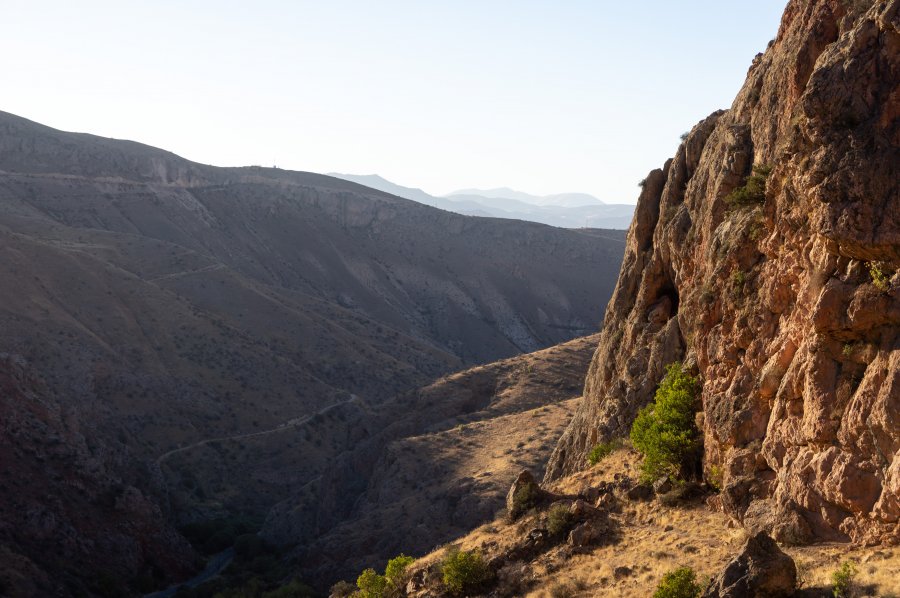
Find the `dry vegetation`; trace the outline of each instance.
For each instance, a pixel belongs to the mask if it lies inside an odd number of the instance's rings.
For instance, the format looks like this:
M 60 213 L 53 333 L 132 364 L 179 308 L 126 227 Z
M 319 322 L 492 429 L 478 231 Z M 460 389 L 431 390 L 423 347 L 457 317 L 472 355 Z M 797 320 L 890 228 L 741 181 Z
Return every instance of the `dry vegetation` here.
M 682 566 L 692 567 L 700 581 L 719 573 L 727 562 L 738 553 L 746 539 L 746 533 L 723 514 L 707 507 L 703 497 L 671 506 L 663 506 L 658 500 L 632 501 L 620 497 L 619 504 L 610 514 L 614 531 L 611 541 L 600 541 L 597 545 L 577 548 L 562 542 L 526 561 L 508 561 L 499 571 L 490 595 L 544 598 L 614 596 L 644 598 L 651 595 L 664 574 Z M 806 595 L 831 595 L 831 574 L 847 559 L 855 564 L 858 571 L 855 582 L 860 595 L 889 596 L 900 593 L 900 550 L 893 548 L 877 549 L 830 543 L 804 547 L 783 548 L 795 560 Z M 546 512 L 534 511 L 512 524 L 503 517 L 481 526 L 447 546 L 441 547 L 418 560 L 410 569 L 414 578 L 417 572 L 427 572 L 440 562 L 449 546 L 483 553 L 487 561 L 523 546 L 530 532 L 546 524 Z M 638 478 L 638 454 L 626 448 L 615 452 L 595 467 L 560 480 L 548 489 L 563 495 L 585 494 L 588 489 L 623 477 Z M 420 596 L 441 594 L 440 586 L 431 586 L 408 595 Z
M 305 561 L 319 570 L 310 572 L 309 578 L 328 577 L 327 570 L 349 579 L 367 567 L 381 568 L 387 559 L 401 552 L 421 554 L 441 543 L 464 534 L 474 526 L 492 519 L 503 506 L 503 498 L 514 477 L 524 468 L 540 473 L 577 403 L 582 380 L 598 337 L 583 337 L 558 346 L 449 375 L 422 389 L 404 405 L 390 412 L 407 423 L 407 434 L 397 433 L 371 471 L 368 489 L 347 521 L 326 534 L 309 549 Z

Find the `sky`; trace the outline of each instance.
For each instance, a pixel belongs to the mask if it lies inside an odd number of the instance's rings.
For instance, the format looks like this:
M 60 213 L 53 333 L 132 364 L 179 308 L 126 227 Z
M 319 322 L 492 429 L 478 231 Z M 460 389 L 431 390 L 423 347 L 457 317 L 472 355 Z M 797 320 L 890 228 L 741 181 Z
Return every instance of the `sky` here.
M 598 0 L 451 0 L 188 1 L 0 0 L 4 29 L 0 37 L 1 109 L 56 128 L 144 142 L 199 162 L 222 166 L 259 165 L 326 173 L 378 174 L 394 182 L 440 195 L 462 188 L 510 187 L 535 194 L 587 192 L 609 203 L 635 203 L 643 177 L 674 154 L 682 134 L 715 109 L 730 107 L 754 56 L 775 36 L 786 0 L 759 0 L 749 3 L 702 0 L 629 2 Z

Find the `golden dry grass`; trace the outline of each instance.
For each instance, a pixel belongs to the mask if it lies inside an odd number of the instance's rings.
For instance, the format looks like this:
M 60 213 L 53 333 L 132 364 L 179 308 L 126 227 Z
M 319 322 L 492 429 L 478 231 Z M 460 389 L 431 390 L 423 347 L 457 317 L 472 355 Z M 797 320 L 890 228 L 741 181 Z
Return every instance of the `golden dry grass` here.
M 669 508 L 656 502 L 622 502 L 621 512 L 612 514 L 612 518 L 618 525 L 621 538 L 617 543 L 592 548 L 580 554 L 561 546 L 555 547 L 524 566 L 518 573 L 528 586 L 521 596 L 537 598 L 577 597 L 582 598 L 606 596 L 644 598 L 651 595 L 664 574 L 680 566 L 691 566 L 701 579 L 715 576 L 741 549 L 747 533 L 722 513 L 711 510 L 701 501 Z M 900 549 L 861 547 L 831 543 L 804 547 L 789 547 L 783 549 L 794 558 L 805 588 L 830 588 L 830 575 L 845 559 L 854 562 L 858 568 L 857 585 L 868 590 L 858 595 L 888 596 L 900 595 Z M 454 543 L 464 550 L 479 549 L 489 558 L 521 542 L 527 532 L 539 524 L 538 515 L 533 514 L 513 524 L 498 520 L 477 528 Z M 611 480 L 616 473 L 635 477 L 638 457 L 632 450 L 622 449 L 614 453 L 595 467 L 560 480 L 550 488 L 562 494 L 573 494 L 605 480 Z M 436 562 L 444 554 L 442 548 L 424 557 L 416 564 L 417 568 Z

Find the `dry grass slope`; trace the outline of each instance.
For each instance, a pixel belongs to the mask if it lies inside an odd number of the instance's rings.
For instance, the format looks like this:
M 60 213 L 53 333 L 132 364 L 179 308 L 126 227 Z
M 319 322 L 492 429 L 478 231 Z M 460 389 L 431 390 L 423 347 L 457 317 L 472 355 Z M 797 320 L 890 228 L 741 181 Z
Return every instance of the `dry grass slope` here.
M 709 509 L 702 499 L 665 507 L 657 501 L 623 501 L 610 515 L 616 536 L 591 546 L 576 548 L 564 542 L 523 560 L 508 560 L 498 574 L 498 582 L 483 594 L 493 596 L 523 596 L 537 598 L 577 598 L 600 597 L 646 598 L 651 595 L 664 574 L 680 566 L 692 567 L 701 579 L 715 576 L 740 550 L 746 539 L 746 533 L 720 512 Z M 825 543 L 811 546 L 783 548 L 795 561 L 807 596 L 830 596 L 831 573 L 845 560 L 856 562 L 859 573 L 855 581 L 862 595 L 889 596 L 900 594 L 900 550 L 863 548 L 845 544 Z M 418 559 L 409 572 L 420 582 L 411 584 L 408 596 L 435 596 L 446 595 L 432 572 L 444 556 L 448 546 L 480 551 L 487 561 L 527 545 L 529 534 L 544 525 L 545 513 L 533 512 L 513 524 L 502 518 L 483 525 Z M 615 452 L 594 468 L 559 479 L 548 489 L 563 495 L 584 495 L 588 489 L 626 477 L 637 478 L 639 456 L 628 448 Z

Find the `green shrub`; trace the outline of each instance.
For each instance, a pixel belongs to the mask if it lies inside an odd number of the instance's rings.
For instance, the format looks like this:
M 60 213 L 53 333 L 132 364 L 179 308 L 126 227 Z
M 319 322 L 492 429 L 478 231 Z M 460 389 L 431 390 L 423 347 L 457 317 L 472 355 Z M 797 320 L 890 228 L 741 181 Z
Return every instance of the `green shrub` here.
M 608 442 L 600 443 L 594 446 L 588 454 L 588 460 L 591 466 L 595 465 L 615 451 L 622 447 L 622 439 L 615 439 Z
M 881 268 L 878 263 L 873 262 L 868 263 L 868 270 L 873 283 L 876 288 L 883 292 L 889 291 L 890 281 L 889 277 Z
M 512 509 L 508 514 L 510 519 L 514 520 L 530 509 L 536 506 L 539 494 L 539 488 L 534 484 L 524 484 L 517 489 L 513 496 Z
M 752 174 L 746 178 L 743 185 L 736 188 L 726 196 L 725 201 L 732 206 L 745 206 L 763 203 L 765 198 L 766 183 L 773 167 L 766 165 L 755 165 L 752 170 Z
M 696 598 L 700 596 L 703 589 L 697 581 L 695 572 L 689 567 L 681 567 L 664 575 L 653 594 L 653 598 Z
M 833 588 L 833 596 L 836 598 L 848 598 L 851 594 L 854 587 L 854 579 L 857 573 L 855 565 L 849 561 L 844 561 L 839 568 L 832 573 L 831 577 Z
M 568 532 L 574 523 L 574 518 L 569 509 L 565 504 L 554 504 L 550 509 L 548 513 L 547 524 L 547 528 L 549 533 L 554 536 L 561 536 Z
M 756 241 L 762 237 L 766 231 L 764 221 L 760 220 L 754 220 L 750 227 L 748 236 L 751 241 Z
M 488 579 L 488 569 L 480 552 L 476 551 L 461 551 L 453 547 L 444 559 L 441 567 L 443 583 L 452 593 L 461 593 L 475 590 Z
M 666 373 L 657 390 L 653 402 L 640 410 L 634 422 L 630 435 L 633 445 L 642 454 L 641 475 L 642 481 L 650 482 L 664 475 L 677 478 L 685 457 L 695 449 L 698 434 L 694 423 L 694 405 L 699 389 L 698 379 L 692 377 L 684 371 L 679 361 L 666 366 Z
M 395 587 L 399 586 L 403 581 L 407 568 L 416 560 L 411 557 L 401 553 L 401 554 L 387 562 L 384 576 L 390 586 Z
M 361 573 L 357 580 L 357 586 L 359 590 L 358 595 L 362 598 L 383 598 L 386 592 L 388 583 L 385 577 L 376 573 L 374 569 L 368 568 Z

